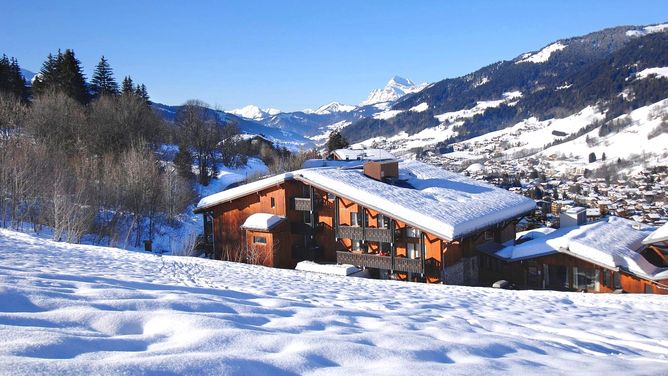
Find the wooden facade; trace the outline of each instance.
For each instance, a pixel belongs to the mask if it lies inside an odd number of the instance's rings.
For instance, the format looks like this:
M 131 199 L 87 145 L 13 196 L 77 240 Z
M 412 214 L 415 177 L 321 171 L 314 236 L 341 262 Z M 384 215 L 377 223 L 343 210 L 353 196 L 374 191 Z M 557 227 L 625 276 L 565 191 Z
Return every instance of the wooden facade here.
M 350 199 L 339 197 L 322 187 L 315 187 L 298 180 L 288 180 L 200 211 L 212 222 L 211 236 L 204 235 L 210 240 L 214 259 L 251 262 L 273 267 L 292 268 L 301 260 L 344 263 L 370 269 L 380 278 L 455 284 L 475 285 L 479 283 L 477 246 L 493 243 L 499 244 L 515 237 L 515 221 L 505 222 L 460 239 L 450 240 L 440 238 L 417 227 L 408 225 L 387 213 L 380 213 Z M 285 217 L 285 223 L 270 231 L 245 230 L 240 227 L 248 217 L 256 213 L 266 213 Z M 259 243 L 252 240 L 257 237 L 262 238 Z
M 668 294 L 668 280 L 654 281 L 636 276 L 622 270 L 614 270 L 586 261 L 565 253 L 559 253 L 513 262 L 505 262 L 492 256 L 486 255 L 481 256 L 481 280 L 488 284 L 496 280 L 505 279 L 515 284 L 520 289 L 545 289 L 561 291 L 578 291 L 608 293 L 613 292 L 640 293 Z

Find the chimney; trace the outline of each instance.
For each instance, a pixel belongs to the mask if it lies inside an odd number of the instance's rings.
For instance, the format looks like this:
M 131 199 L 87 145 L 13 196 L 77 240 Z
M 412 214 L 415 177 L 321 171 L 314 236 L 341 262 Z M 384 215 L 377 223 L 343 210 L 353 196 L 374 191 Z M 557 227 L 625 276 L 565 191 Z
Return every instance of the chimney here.
M 394 160 L 387 160 L 385 161 L 368 161 L 364 163 L 363 167 L 364 173 L 366 176 L 379 181 L 383 181 L 385 179 L 398 178 L 399 174 L 398 161 Z
M 584 207 L 573 207 L 560 213 L 560 228 L 576 226 L 580 226 L 587 223 L 586 210 Z

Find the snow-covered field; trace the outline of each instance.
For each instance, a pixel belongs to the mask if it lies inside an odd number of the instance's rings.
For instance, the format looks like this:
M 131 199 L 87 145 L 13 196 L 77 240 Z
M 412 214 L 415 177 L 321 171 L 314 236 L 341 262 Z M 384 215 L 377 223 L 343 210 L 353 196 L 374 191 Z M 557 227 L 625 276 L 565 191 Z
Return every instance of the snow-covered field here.
M 305 374 L 585 374 L 627 373 L 640 375 L 665 374 L 668 369 L 668 328 L 664 324 L 668 309 L 668 297 L 635 295 L 596 295 L 572 293 L 513 291 L 382 281 L 276 269 L 200 259 L 145 254 L 101 247 L 57 243 L 5 230 L 0 233 L 0 374 L 241 374 L 282 375 Z

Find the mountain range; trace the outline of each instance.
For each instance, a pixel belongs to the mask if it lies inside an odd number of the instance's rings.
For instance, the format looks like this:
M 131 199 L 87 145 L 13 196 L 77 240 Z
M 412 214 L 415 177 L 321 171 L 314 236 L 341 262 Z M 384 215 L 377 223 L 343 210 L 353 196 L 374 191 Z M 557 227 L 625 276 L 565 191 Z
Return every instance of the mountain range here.
M 527 123 L 539 127 L 564 119 L 570 119 L 592 109 L 601 116 L 593 116 L 578 128 L 569 131 L 555 130 L 558 136 L 548 137 L 542 145 L 532 144 L 532 148 L 548 147 L 572 141 L 589 132 L 613 128 L 620 132 L 621 127 L 610 122 L 629 123 L 620 119 L 642 108 L 652 108 L 654 113 L 664 113 L 663 99 L 668 98 L 668 24 L 645 26 L 623 26 L 606 29 L 581 36 L 555 41 L 538 50 L 524 53 L 511 60 L 496 62 L 461 77 L 449 78 L 429 84 L 417 84 L 398 76 L 392 77 L 384 87 L 370 92 L 367 99 L 356 105 L 331 102 L 318 108 L 286 113 L 273 108 L 262 109 L 254 105 L 226 111 L 215 111 L 222 121 L 236 123 L 245 134 L 261 134 L 277 143 L 294 150 L 323 145 L 332 130 L 340 130 L 348 140 L 361 146 L 385 147 L 399 154 L 433 153 L 446 154 L 459 144 L 506 129 L 521 129 L 528 134 Z M 179 107 L 155 103 L 154 107 L 168 120 L 172 121 Z M 506 135 L 500 149 L 520 142 L 519 134 L 514 138 Z M 664 123 L 650 123 L 658 130 L 651 130 L 652 134 L 663 134 Z M 663 146 L 656 152 L 668 154 L 668 146 Z

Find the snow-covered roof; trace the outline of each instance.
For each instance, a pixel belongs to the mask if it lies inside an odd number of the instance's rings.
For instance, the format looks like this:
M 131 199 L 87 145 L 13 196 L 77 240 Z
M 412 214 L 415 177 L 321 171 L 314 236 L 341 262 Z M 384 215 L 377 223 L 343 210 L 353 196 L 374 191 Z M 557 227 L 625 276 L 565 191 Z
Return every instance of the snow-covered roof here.
M 392 185 L 366 177 L 361 169 L 340 169 L 326 168 L 306 169 L 295 172 L 295 178 L 352 200 L 444 239 L 455 239 L 489 226 L 514 218 L 535 208 L 534 201 L 525 197 L 479 181 L 417 161 L 405 161 L 399 163 L 401 185 Z
M 246 220 L 241 227 L 245 229 L 248 229 L 264 231 L 268 231 L 285 220 L 285 217 L 267 213 L 256 213 L 249 216 Z
M 339 149 L 332 151 L 332 154 L 336 155 L 338 159 L 345 160 L 377 160 L 396 159 L 396 156 L 389 152 L 383 149 L 357 149 L 347 148 L 345 149 Z
M 659 242 L 664 242 L 668 241 L 668 223 L 667 223 L 658 228 L 657 230 L 653 232 L 643 240 L 642 244 L 651 244 Z
M 203 198 L 200 200 L 197 206 L 196 212 L 200 212 L 206 209 L 231 200 L 248 195 L 248 194 L 258 192 L 292 179 L 292 173 L 284 173 L 263 179 L 226 190 Z
M 462 175 L 417 161 L 405 161 L 399 163 L 399 184 L 393 185 L 366 177 L 361 168 L 309 168 L 275 176 L 237 187 L 203 198 L 198 205 L 197 211 L 200 212 L 207 208 L 265 189 L 292 179 L 296 179 L 354 201 L 444 239 L 455 239 L 492 225 L 514 218 L 536 208 L 533 200 L 486 183 L 474 180 Z
M 643 250 L 642 242 L 651 232 L 653 228 L 644 226 L 640 228 L 638 223 L 619 217 L 610 216 L 589 225 L 566 227 L 517 245 L 508 246 L 495 253 L 498 257 L 511 261 L 515 261 L 542 256 L 555 253 L 564 253 L 610 269 L 621 269 L 643 277 L 655 280 L 668 278 L 668 269 L 656 267 L 647 261 L 638 251 Z

